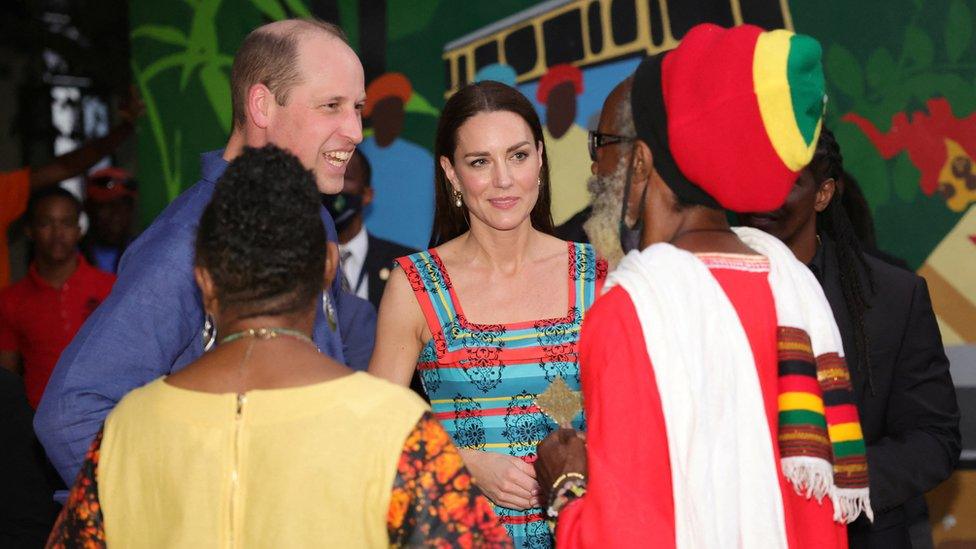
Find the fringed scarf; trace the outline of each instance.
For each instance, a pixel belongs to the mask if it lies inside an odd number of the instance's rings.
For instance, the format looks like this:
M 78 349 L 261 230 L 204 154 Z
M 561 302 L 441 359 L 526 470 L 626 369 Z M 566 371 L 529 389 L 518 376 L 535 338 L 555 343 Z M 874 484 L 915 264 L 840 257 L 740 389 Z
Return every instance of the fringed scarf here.
M 824 295 L 812 274 L 775 238 L 750 229 L 736 230 L 741 239 L 770 260 L 769 280 L 780 326 L 780 465 L 776 465 L 752 350 L 736 311 L 706 266 L 694 255 L 663 243 L 627 255 L 607 281 L 605 290 L 618 285 L 628 292 L 637 312 L 661 398 L 668 438 L 678 547 L 722 546 L 736 539 L 740 546 L 787 547 L 784 514 L 777 475 L 782 471 L 798 492 L 817 499 L 829 494 L 834 505 L 836 522 L 850 523 L 863 511 L 871 517 L 867 486 L 866 463 L 856 409 L 845 406 L 852 403 L 840 337 Z
M 841 338 L 828 303 L 814 275 L 795 259 L 791 251 L 776 238 L 756 229 L 736 227 L 735 232 L 746 245 L 768 258 L 770 263 L 769 281 L 775 299 L 778 325 L 779 397 L 779 442 L 783 472 L 798 491 L 818 499 L 829 496 L 834 506 L 834 520 L 850 524 L 862 511 L 873 521 L 869 498 L 866 452 L 848 369 L 844 359 Z

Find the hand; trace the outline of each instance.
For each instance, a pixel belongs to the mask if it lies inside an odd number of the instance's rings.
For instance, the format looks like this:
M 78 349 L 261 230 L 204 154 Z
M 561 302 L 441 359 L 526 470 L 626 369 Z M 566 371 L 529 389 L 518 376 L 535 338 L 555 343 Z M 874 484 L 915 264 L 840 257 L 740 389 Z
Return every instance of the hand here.
M 551 486 L 560 476 L 566 473 L 587 473 L 587 461 L 585 439 L 582 434 L 573 429 L 561 428 L 549 434 L 537 447 L 537 459 L 534 465 L 537 480 L 540 486 L 540 500 L 545 503 L 549 502 Z
M 497 453 L 466 449 L 461 449 L 461 454 L 466 466 L 471 472 L 477 485 L 488 497 L 496 505 L 512 509 L 523 510 L 539 507 L 539 486 L 536 482 L 534 468 L 517 457 Z

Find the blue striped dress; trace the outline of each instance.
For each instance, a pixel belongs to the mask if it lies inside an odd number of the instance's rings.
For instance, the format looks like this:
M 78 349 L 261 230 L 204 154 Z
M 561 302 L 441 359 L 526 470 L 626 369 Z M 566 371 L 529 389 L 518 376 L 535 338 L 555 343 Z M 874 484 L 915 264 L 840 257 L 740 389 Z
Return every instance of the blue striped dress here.
M 568 279 L 570 288 L 566 316 L 559 318 L 490 325 L 473 323 L 467 320 L 442 261 L 433 249 L 398 259 L 420 304 L 432 336 L 418 358 L 418 369 L 434 413 L 459 447 L 508 454 L 533 463 L 537 443 L 557 426 L 536 407 L 533 400 L 561 375 L 572 390 L 579 390 L 579 378 L 577 344 L 584 314 L 598 295 L 606 275 L 606 263 L 598 259 L 591 245 L 569 242 L 568 247 Z M 541 509 L 517 510 L 495 506 L 495 510 L 513 538 L 516 548 L 549 548 L 553 542 Z M 581 413 L 573 422 L 577 429 L 584 429 L 584 419 Z

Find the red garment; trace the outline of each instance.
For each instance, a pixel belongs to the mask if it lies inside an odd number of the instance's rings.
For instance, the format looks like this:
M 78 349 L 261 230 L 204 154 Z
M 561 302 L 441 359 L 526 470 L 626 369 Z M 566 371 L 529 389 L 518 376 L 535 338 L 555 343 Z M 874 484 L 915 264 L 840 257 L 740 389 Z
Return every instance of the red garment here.
M 4 288 L 9 282 L 10 272 L 9 251 L 7 237 L 7 230 L 10 224 L 22 215 L 26 208 L 30 193 L 30 171 L 28 167 L 16 171 L 0 173 L 0 288 Z
M 618 286 L 597 300 L 585 319 L 580 345 L 581 374 L 587 423 L 588 483 L 586 495 L 564 508 L 559 518 L 556 539 L 558 547 L 642 547 L 666 548 L 675 546 L 674 510 L 666 428 L 660 398 L 640 322 L 628 292 Z M 776 312 L 766 272 L 754 272 L 709 266 L 739 315 L 755 358 L 777 464 L 779 459 L 777 438 L 778 402 L 777 381 Z M 833 508 L 828 498 L 821 504 L 796 494 L 783 475 L 779 474 L 789 548 L 847 548 L 846 527 L 833 521 Z
M 24 367 L 24 381 L 28 399 L 32 407 L 36 408 L 59 357 L 87 318 L 108 295 L 115 280 L 115 276 L 95 269 L 79 254 L 76 269 L 61 288 L 55 288 L 37 274 L 36 265 L 32 264 L 26 277 L 0 292 L 0 350 L 17 352 L 22 356 Z

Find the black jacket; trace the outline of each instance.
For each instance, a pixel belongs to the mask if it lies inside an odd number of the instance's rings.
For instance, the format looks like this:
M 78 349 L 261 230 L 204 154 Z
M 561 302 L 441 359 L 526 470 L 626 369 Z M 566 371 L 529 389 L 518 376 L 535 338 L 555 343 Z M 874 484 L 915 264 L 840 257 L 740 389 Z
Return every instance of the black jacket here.
M 898 268 L 868 255 L 866 261 L 872 271 L 875 293 L 869 297 L 863 323 L 868 334 L 873 390 L 869 386 L 866 372 L 859 368 L 852 320 L 845 305 L 835 244 L 825 237 L 810 267 L 820 280 L 841 332 L 867 449 L 872 507 L 876 516 L 873 525 L 862 517 L 848 528 L 851 547 L 883 547 L 889 549 L 909 547 L 905 503 L 921 496 L 949 477 L 957 464 L 961 450 L 960 415 L 944 349 L 925 280 L 910 271 Z
M 387 281 L 394 266 L 394 262 L 396 258 L 412 254 L 417 251 L 396 243 L 375 237 L 367 232 L 368 240 L 368 247 L 364 265 L 368 282 L 368 299 L 377 310 Z M 350 281 L 351 285 L 355 286 L 355 281 Z

